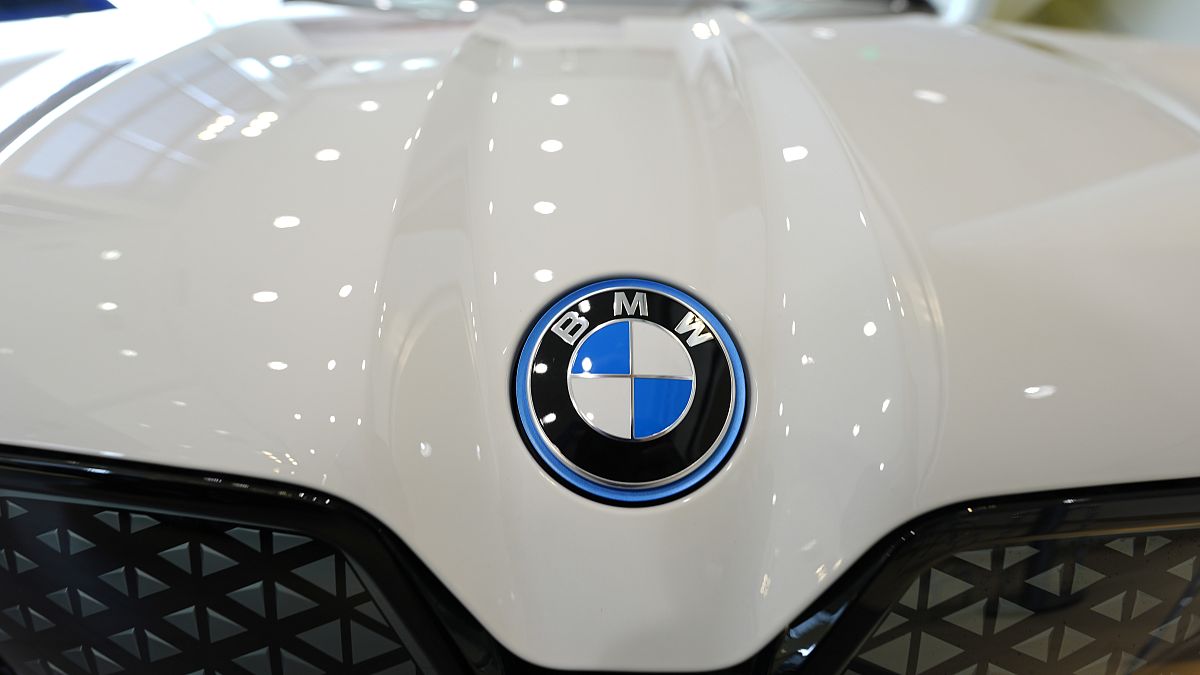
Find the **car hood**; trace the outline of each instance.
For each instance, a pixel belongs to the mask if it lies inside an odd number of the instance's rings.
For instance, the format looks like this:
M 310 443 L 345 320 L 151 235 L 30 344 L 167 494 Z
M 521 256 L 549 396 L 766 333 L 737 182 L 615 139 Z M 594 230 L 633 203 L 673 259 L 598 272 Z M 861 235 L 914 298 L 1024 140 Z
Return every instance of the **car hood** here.
M 1197 51 L 1025 31 L 948 26 L 929 16 L 830 20 L 763 19 L 725 9 L 544 12 L 540 6 L 464 14 L 333 12 L 255 22 L 193 39 L 119 69 L 25 121 L 0 157 L 0 441 L 282 480 L 327 491 L 364 507 L 402 537 L 495 637 L 518 654 L 541 665 L 569 668 L 695 670 L 735 664 L 762 647 L 878 538 L 917 514 L 961 499 L 1051 488 L 1200 475 L 1194 402 L 1200 399 L 1199 321 L 1190 309 L 1199 284 L 1195 186 L 1200 182 Z M 681 501 L 638 510 L 593 504 L 552 481 L 530 457 L 510 410 L 513 359 L 530 323 L 547 304 L 586 281 L 621 275 L 666 280 L 706 300 L 736 336 L 746 362 L 750 403 L 742 442 L 718 477 Z M 27 75 L 74 52 L 31 61 Z M 11 79 L 0 99 L 18 101 Z

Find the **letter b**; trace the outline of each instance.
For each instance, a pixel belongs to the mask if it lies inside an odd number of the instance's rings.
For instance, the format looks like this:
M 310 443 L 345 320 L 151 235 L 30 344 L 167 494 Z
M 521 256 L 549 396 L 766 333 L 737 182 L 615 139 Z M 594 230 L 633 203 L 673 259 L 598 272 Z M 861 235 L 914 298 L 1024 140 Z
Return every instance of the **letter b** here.
M 552 326 L 551 330 L 569 345 L 573 346 L 578 339 L 589 328 L 589 321 L 574 311 L 570 311 L 565 314 Z

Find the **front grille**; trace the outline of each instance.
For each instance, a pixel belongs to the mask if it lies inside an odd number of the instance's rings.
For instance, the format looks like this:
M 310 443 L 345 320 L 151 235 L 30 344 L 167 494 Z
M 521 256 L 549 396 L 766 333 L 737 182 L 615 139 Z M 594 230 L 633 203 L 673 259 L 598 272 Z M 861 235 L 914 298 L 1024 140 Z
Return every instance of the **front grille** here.
M 14 667 L 32 673 L 117 673 L 151 669 L 157 673 L 219 672 L 225 675 L 336 673 L 371 675 L 419 673 L 412 657 L 345 556 L 330 545 L 300 533 L 187 517 L 71 503 L 0 493 L 0 652 Z
M 349 675 L 554 673 L 524 661 L 497 644 L 391 531 L 360 509 L 335 498 L 292 486 L 196 472 L 0 446 L 0 674 L 37 675 L 301 675 L 326 672 Z M 781 635 L 754 657 L 722 672 L 728 675 L 1124 675 L 1128 673 L 1200 673 L 1200 532 L 1200 482 L 1181 481 L 1014 497 L 948 507 L 906 524 L 878 543 Z
M 1198 587 L 1197 562 L 1200 551 L 1200 532 L 1192 531 L 1068 541 L 1037 541 L 1015 546 L 965 551 L 938 562 L 920 575 L 893 605 L 851 663 L 849 672 L 863 675 L 972 674 L 1003 673 L 1100 675 L 1148 670 L 1181 673 L 1200 673 L 1200 603 L 1193 603 Z
M 1200 673 L 1200 527 L 1200 483 L 1188 480 L 1018 496 L 948 507 L 906 524 L 880 542 L 807 611 L 791 625 L 774 648 L 771 671 L 778 674 L 921 675 L 1126 675 L 1130 673 Z
M 485 675 L 498 672 L 503 654 L 465 610 L 393 534 L 365 512 L 335 498 L 298 487 L 211 474 L 0 446 L 0 673 L 23 675 L 111 675 L 117 673 L 156 675 L 396 675 L 476 672 Z

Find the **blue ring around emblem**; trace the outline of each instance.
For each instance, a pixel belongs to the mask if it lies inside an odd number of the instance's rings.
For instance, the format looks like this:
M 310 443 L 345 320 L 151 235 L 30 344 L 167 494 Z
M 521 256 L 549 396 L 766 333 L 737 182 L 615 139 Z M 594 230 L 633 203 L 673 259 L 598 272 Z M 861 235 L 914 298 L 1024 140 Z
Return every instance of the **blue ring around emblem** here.
M 525 340 L 516 367 L 516 404 L 523 431 L 540 458 L 561 478 L 580 490 L 604 499 L 631 504 L 666 500 L 688 490 L 707 478 L 720 466 L 731 451 L 739 435 L 745 412 L 746 385 L 743 364 L 732 337 L 719 319 L 698 300 L 685 292 L 662 283 L 642 279 L 618 278 L 593 283 L 578 289 L 565 296 L 548 309 L 532 328 Z M 672 483 L 645 489 L 622 488 L 598 483 L 573 471 L 558 458 L 543 438 L 530 408 L 528 382 L 534 350 L 553 319 L 564 310 L 589 295 L 616 288 L 647 290 L 666 295 L 679 301 L 698 313 L 718 336 L 729 359 L 733 374 L 734 403 L 728 426 L 715 451 L 695 470 Z

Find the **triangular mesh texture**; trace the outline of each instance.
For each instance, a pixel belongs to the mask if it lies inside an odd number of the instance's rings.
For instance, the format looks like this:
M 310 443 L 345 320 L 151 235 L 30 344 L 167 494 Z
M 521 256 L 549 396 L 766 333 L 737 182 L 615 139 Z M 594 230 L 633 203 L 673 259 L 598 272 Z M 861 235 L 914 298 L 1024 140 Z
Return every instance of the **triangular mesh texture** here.
M 1200 587 L 1195 560 L 1200 551 L 1200 532 L 1174 532 L 1163 534 L 1039 542 L 989 550 L 974 549 L 939 561 L 901 591 L 876 631 L 862 646 L 846 672 L 875 675 L 951 675 L 966 674 L 1077 675 L 1140 672 L 1189 672 L 1200 659 L 1200 602 L 1193 602 Z
M 187 517 L 144 513 L 11 496 L 0 503 L 0 657 L 45 673 L 203 673 L 285 675 L 292 673 L 352 673 L 360 675 L 419 672 L 400 637 L 374 607 L 383 600 L 365 595 L 357 573 L 338 550 L 309 536 Z

